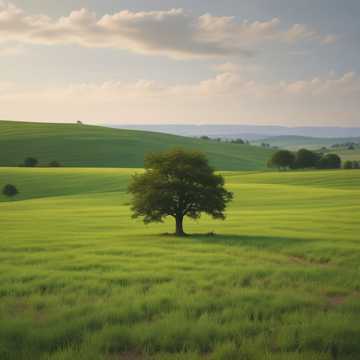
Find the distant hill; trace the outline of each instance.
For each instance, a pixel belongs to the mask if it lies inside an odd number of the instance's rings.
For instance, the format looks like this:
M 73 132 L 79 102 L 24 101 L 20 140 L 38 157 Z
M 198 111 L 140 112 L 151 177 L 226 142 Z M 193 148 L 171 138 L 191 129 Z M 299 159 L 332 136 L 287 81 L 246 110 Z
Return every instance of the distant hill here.
M 72 124 L 36 123 L 6 121 L 0 121 L 0 166 L 15 166 L 21 164 L 25 158 L 30 156 L 38 158 L 41 165 L 46 165 L 51 161 L 55 160 L 68 167 L 113 167 L 136 168 L 143 166 L 144 153 L 176 147 L 180 147 L 188 149 L 195 149 L 205 152 L 208 156 L 212 165 L 218 170 L 253 170 L 265 168 L 267 160 L 271 155 L 271 150 L 261 148 L 256 146 L 224 143 L 211 140 L 202 140 L 160 133 L 117 129 L 95 126 Z
M 259 145 L 262 143 L 266 143 L 272 146 L 294 150 L 301 148 L 316 149 L 323 147 L 329 147 L 335 144 L 343 144 L 349 142 L 360 143 L 360 137 L 350 137 L 328 138 L 311 137 L 297 136 L 276 136 L 274 137 L 270 137 L 259 140 L 253 141 L 254 144 Z
M 130 129 L 137 130 L 153 131 L 185 136 L 199 137 L 203 135 L 215 138 L 219 137 L 228 139 L 241 138 L 253 141 L 269 137 L 280 136 L 295 136 L 329 138 L 360 136 L 360 127 L 323 127 L 319 126 L 315 127 L 291 127 L 271 125 L 221 125 L 217 124 L 211 125 L 147 125 L 108 125 L 109 127 Z

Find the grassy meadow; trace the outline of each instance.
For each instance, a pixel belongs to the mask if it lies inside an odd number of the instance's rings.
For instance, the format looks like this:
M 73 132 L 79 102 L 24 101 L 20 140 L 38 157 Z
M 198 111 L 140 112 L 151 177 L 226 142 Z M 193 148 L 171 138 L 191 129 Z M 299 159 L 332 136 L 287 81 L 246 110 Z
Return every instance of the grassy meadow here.
M 81 360 L 104 359 L 248 359 L 309 360 L 360 359 L 360 170 L 285 172 L 224 172 L 228 188 L 236 195 L 224 223 L 204 217 L 197 221 L 185 221 L 185 229 L 191 236 L 181 239 L 165 234 L 173 231 L 173 221 L 145 226 L 138 220 L 131 220 L 126 189 L 130 174 L 142 170 L 69 168 L 52 169 L 0 168 L 0 186 L 10 182 L 18 187 L 20 195 L 12 201 L 0 196 L 0 359 Z M 205 236 L 213 230 L 216 236 Z
M 57 161 L 66 167 L 102 167 L 139 168 L 143 167 L 144 154 L 152 151 L 156 152 L 176 147 L 200 150 L 208 156 L 210 163 L 218 170 L 245 170 L 264 169 L 272 151 L 268 149 L 242 144 L 220 143 L 214 140 L 204 140 L 160 133 L 109 128 L 98 126 L 71 124 L 37 123 L 8 121 L 0 121 L 0 166 L 17 166 L 22 163 L 26 157 L 34 157 L 38 159 L 40 166 L 46 166 L 53 161 Z

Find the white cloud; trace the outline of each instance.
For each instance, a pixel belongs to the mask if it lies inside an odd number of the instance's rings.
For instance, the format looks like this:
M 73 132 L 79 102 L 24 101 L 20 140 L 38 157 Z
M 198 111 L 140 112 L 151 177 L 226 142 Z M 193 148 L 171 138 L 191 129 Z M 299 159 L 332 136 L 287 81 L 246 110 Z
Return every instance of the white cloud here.
M 235 17 L 221 17 L 207 14 L 197 17 L 181 9 L 173 9 L 164 11 L 133 12 L 126 10 L 100 17 L 86 9 L 77 10 L 72 12 L 67 16 L 54 19 L 43 14 L 37 15 L 30 15 L 21 9 L 10 3 L 0 3 L 0 41 L 51 45 L 62 44 L 77 44 L 84 47 L 103 47 L 123 49 L 135 52 L 147 54 L 163 55 L 175 58 L 208 57 L 230 55 L 250 55 L 261 44 L 267 42 L 275 42 L 286 43 L 311 39 L 326 43 L 333 43 L 337 38 L 333 35 L 322 35 L 304 25 L 296 24 L 287 29 L 282 28 L 280 20 L 276 18 L 266 21 L 247 21 L 239 22 Z
M 9 118 L 21 120 L 62 121 L 73 121 L 80 119 L 86 122 L 104 122 L 143 123 L 147 122 L 162 123 L 180 122 L 185 123 L 280 123 L 289 125 L 308 124 L 359 125 L 359 109 L 358 100 L 360 96 L 360 78 L 357 74 L 350 72 L 340 76 L 330 75 L 326 78 L 316 78 L 292 82 L 279 82 L 265 83 L 242 79 L 238 74 L 229 72 L 219 74 L 212 78 L 193 84 L 169 85 L 143 80 L 128 83 L 118 82 L 107 82 L 100 84 L 75 84 L 62 88 L 21 88 L 15 84 L 0 84 L 0 118 Z

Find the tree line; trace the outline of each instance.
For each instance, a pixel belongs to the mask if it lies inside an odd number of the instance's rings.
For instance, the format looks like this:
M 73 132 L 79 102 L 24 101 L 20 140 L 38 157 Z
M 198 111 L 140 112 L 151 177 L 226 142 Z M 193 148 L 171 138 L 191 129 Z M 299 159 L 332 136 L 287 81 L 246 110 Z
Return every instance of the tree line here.
M 316 168 L 317 169 L 337 169 L 341 168 L 342 162 L 340 157 L 336 154 L 323 154 L 313 151 L 306 149 L 301 149 L 296 152 L 292 152 L 288 150 L 280 150 L 275 152 L 272 156 L 268 162 L 268 167 L 274 168 L 278 168 L 279 170 L 296 169 Z

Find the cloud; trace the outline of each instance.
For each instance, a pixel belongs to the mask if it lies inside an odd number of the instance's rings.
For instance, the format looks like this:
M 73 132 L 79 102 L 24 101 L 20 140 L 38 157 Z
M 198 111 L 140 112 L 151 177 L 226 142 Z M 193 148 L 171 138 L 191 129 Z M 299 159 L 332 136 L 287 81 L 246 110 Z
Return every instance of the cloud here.
M 170 85 L 147 80 L 141 80 L 133 82 L 105 82 L 100 84 L 90 83 L 74 84 L 59 88 L 23 88 L 11 83 L 0 83 L 0 118 L 52 121 L 73 121 L 80 119 L 86 122 L 159 123 L 250 123 L 269 124 L 273 123 L 292 125 L 304 124 L 331 125 L 359 125 L 358 110 L 358 100 L 360 96 L 360 77 L 355 73 L 349 72 L 340 76 L 330 75 L 324 78 L 316 77 L 310 79 L 288 82 L 283 81 L 266 83 L 252 80 L 245 80 L 237 73 L 226 72 L 197 83 Z
M 237 55 L 250 56 L 259 45 L 270 42 L 291 43 L 302 40 L 314 40 L 326 43 L 333 43 L 337 38 L 333 35 L 322 35 L 304 25 L 296 24 L 287 29 L 282 28 L 280 20 L 276 18 L 265 21 L 246 21 L 240 22 L 234 17 L 223 17 L 206 14 L 197 17 L 181 9 L 172 9 L 164 11 L 133 12 L 126 10 L 98 17 L 95 13 L 83 8 L 72 12 L 67 17 L 53 18 L 43 14 L 37 15 L 29 15 L 23 10 L 10 3 L 0 3 L 0 41 L 15 41 L 21 43 L 52 45 L 65 44 L 76 44 L 84 47 L 124 49 L 138 53 L 156 55 L 163 55 L 174 58 L 216 57 L 230 55 Z

